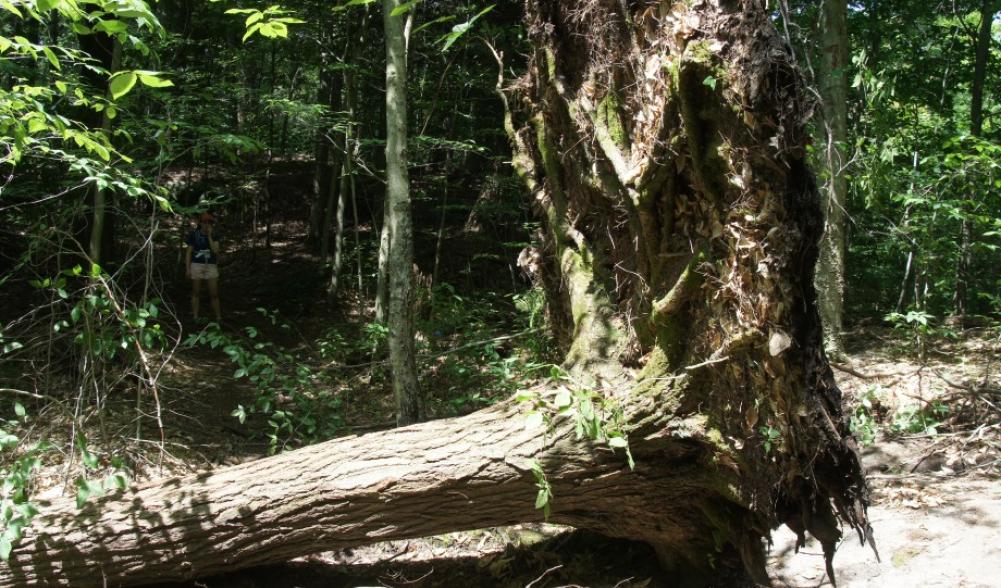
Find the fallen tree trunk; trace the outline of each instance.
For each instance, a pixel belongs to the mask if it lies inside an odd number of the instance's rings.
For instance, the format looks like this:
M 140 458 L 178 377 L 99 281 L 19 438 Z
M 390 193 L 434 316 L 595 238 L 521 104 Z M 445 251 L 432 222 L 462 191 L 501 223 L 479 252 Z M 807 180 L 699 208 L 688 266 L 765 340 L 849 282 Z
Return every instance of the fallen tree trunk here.
M 755 581 L 766 584 L 764 548 L 771 530 L 781 524 L 819 538 L 830 561 L 844 523 L 867 537 L 866 486 L 821 339 L 813 276 L 822 221 L 815 182 L 805 163 L 807 105 L 797 71 L 759 0 L 695 0 L 680 3 L 597 0 L 526 0 L 526 21 L 534 49 L 526 76 L 501 90 L 515 162 L 544 222 L 537 277 L 546 292 L 550 324 L 566 349 L 567 386 L 465 417 L 327 443 L 246 465 L 158 483 L 91 506 L 78 515 L 69 501 L 46 508 L 6 566 L 0 567 L 0 584 L 111 585 L 188 578 L 369 542 L 542 519 L 536 505 L 549 507 L 553 521 L 652 543 L 666 568 L 698 585 L 727 568 L 745 570 Z M 532 415 L 548 424 L 526 429 L 525 418 Z M 631 471 L 623 452 L 626 443 L 637 466 Z
M 182 478 L 173 478 L 91 503 L 78 513 L 70 499 L 46 506 L 29 535 L 0 573 L 1 585 L 115 586 L 188 579 L 250 566 L 280 562 L 316 551 L 352 547 L 378 541 L 436 535 L 444 532 L 543 520 L 542 511 L 535 508 L 538 487 L 533 465 L 538 457 L 553 494 L 550 520 L 619 536 L 646 539 L 662 546 L 704 542 L 700 520 L 690 509 L 719 510 L 713 489 L 735 476 L 726 465 L 707 471 L 699 444 L 674 438 L 666 424 L 659 420 L 654 397 L 645 402 L 650 440 L 633 448 L 637 466 L 631 471 L 623 454 L 574 437 L 568 419 L 554 429 L 524 427 L 524 407 L 514 401 L 470 416 L 334 441 L 250 463 Z

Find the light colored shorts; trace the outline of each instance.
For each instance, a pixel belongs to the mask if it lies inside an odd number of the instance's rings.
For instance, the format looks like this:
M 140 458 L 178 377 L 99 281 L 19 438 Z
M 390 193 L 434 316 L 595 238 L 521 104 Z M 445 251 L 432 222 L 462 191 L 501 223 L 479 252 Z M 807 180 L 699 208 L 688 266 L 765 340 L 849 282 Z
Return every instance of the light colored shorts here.
M 217 279 L 219 276 L 218 266 L 215 264 L 193 263 L 191 265 L 191 278 L 203 280 L 212 279 Z

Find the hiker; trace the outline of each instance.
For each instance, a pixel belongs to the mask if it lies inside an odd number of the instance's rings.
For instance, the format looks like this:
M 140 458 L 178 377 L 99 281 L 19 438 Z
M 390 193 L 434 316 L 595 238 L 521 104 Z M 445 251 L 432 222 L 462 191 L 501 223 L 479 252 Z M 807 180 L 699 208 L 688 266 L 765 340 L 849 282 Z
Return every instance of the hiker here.
M 185 241 L 187 246 L 186 257 L 187 277 L 192 280 L 192 313 L 195 319 L 199 318 L 200 295 L 202 282 L 207 283 L 213 312 L 217 321 L 221 321 L 221 313 L 218 292 L 218 280 L 219 274 L 217 262 L 220 251 L 219 241 L 214 237 L 213 232 L 215 221 L 214 215 L 208 212 L 203 212 L 198 218 L 198 226 L 186 236 Z

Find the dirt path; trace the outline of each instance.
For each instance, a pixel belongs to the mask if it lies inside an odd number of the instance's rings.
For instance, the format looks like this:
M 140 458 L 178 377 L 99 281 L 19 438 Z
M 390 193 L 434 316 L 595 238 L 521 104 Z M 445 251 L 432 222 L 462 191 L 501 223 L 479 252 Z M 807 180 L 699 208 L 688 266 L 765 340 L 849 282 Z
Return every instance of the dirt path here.
M 839 588 L 909 587 L 918 588 L 983 588 L 1001 586 L 1001 484 L 997 480 L 920 476 L 903 479 L 872 479 L 883 497 L 869 511 L 882 562 L 878 562 L 868 546 L 862 548 L 856 536 L 847 536 L 840 546 L 834 561 Z M 778 586 L 801 588 L 831 586 L 824 572 L 824 559 L 819 545 L 812 541 L 795 555 L 795 535 L 783 528 L 775 533 L 769 569 Z

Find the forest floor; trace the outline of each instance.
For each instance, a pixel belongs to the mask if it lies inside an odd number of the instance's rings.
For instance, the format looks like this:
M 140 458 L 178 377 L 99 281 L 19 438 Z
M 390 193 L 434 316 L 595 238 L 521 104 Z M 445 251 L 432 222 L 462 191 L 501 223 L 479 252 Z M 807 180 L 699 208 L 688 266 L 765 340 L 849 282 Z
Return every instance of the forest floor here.
M 852 334 L 848 353 L 837 374 L 855 427 L 864 441 L 863 459 L 873 493 L 870 514 L 881 561 L 853 535 L 846 535 L 834 560 L 839 587 L 866 588 L 894 586 L 982 588 L 1001 586 L 1001 417 L 998 407 L 1001 374 L 997 373 L 1001 342 L 995 333 L 973 330 L 928 342 L 927 358 L 920 360 L 913 343 L 894 330 L 869 328 Z M 190 586 L 219 588 L 407 586 L 430 588 L 458 586 L 554 588 L 558 586 L 629 587 L 670 587 L 673 583 L 659 573 L 653 554 L 645 545 L 611 540 L 553 525 L 521 525 L 414 540 L 382 543 L 348 551 L 321 553 L 285 564 L 202 581 Z M 785 528 L 776 530 L 768 567 L 776 586 L 801 588 L 830 586 L 819 545 L 811 541 L 797 553 L 794 535 Z
M 997 330 L 940 331 L 934 338 L 918 341 L 915 333 L 867 326 L 850 334 L 847 354 L 836 371 L 855 430 L 863 442 L 863 458 L 873 492 L 870 513 L 881 562 L 853 536 L 846 536 L 834 561 L 840 587 L 1001 587 L 1001 341 Z M 126 396 L 103 399 L 103 408 L 82 415 L 90 451 L 99 457 L 103 471 L 86 472 L 70 450 L 63 459 L 49 462 L 37 478 L 40 499 L 74 491 L 74 476 L 95 476 L 113 469 L 111 455 L 125 455 L 130 476 L 139 481 L 262 458 L 273 448 L 293 447 L 309 439 L 287 432 L 268 438 L 270 419 L 249 409 L 262 400 L 261 388 L 233 372 L 241 367 L 225 349 L 265 355 L 275 370 L 293 378 L 281 385 L 311 385 L 336 398 L 335 405 L 311 406 L 318 419 L 335 419 L 337 434 L 355 434 L 392 426 L 388 374 L 372 357 L 362 309 L 353 303 L 331 304 L 318 295 L 325 283 L 300 245 L 275 241 L 268 256 L 255 259 L 236 257 L 223 267 L 224 321 L 221 330 L 184 316 L 175 323 L 183 342 L 194 334 L 217 334 L 218 345 L 178 345 L 160 380 L 163 442 L 150 415 L 156 410 L 148 398 Z M 349 587 L 372 586 L 431 588 L 457 586 L 553 588 L 557 586 L 652 587 L 673 585 L 658 570 L 653 552 L 645 545 L 606 539 L 554 525 L 524 525 L 379 544 L 348 551 L 321 553 L 281 565 L 202 580 L 186 585 L 216 588 Z M 423 341 L 422 372 L 434 417 L 467 413 L 506 395 L 541 364 L 517 358 L 518 348 L 503 335 L 526 326 L 509 322 L 515 308 L 510 297 L 496 297 L 496 316 L 470 315 L 491 301 L 462 299 L 454 293 Z M 783 528 L 775 532 L 769 568 L 776 585 L 801 588 L 829 586 L 819 546 L 809 543 L 796 554 L 794 536 Z M 43 408 L 31 425 L 33 435 L 67 448 L 77 429 L 68 425 L 75 409 L 66 402 Z M 175 301 L 186 301 L 186 284 L 179 274 L 166 294 Z M 282 405 L 290 402 L 288 389 L 267 398 Z M 303 358 L 311 358 L 309 373 L 295 373 Z M 244 423 L 233 416 L 240 406 L 249 413 Z

